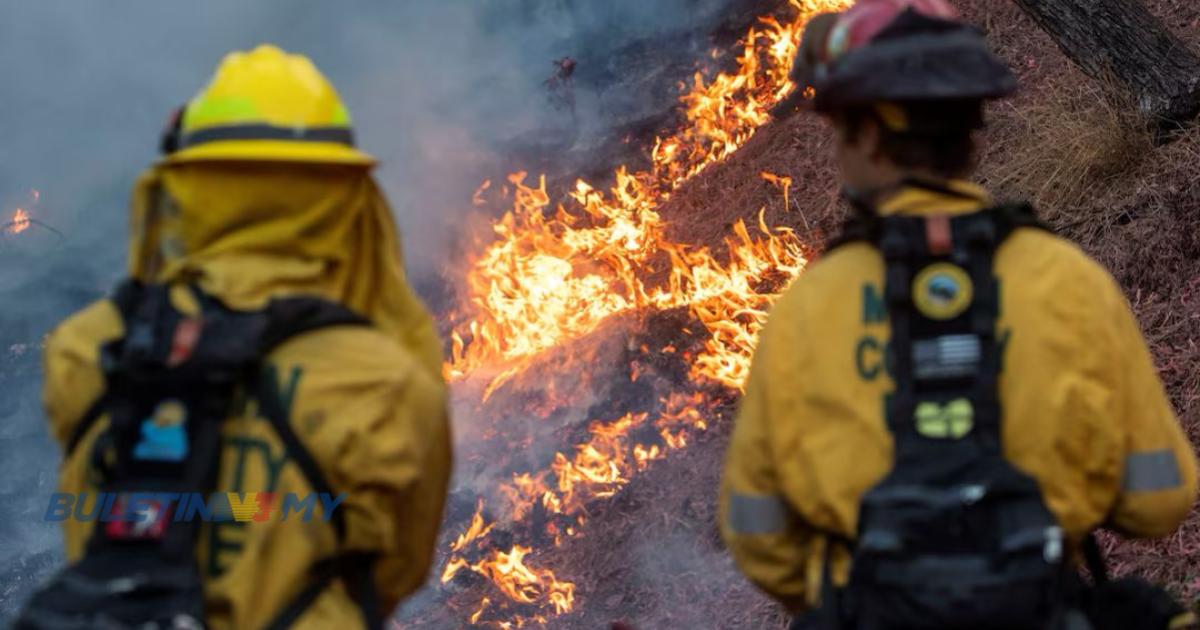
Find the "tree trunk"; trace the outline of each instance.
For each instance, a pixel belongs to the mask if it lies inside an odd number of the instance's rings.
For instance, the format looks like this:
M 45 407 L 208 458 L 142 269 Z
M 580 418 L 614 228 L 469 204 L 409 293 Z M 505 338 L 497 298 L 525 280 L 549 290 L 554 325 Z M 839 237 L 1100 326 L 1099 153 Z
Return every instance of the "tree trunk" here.
M 1178 126 L 1200 115 L 1200 57 L 1166 29 L 1162 22 L 1153 16 L 1140 0 L 1013 0 L 1044 29 L 1070 59 L 1088 75 L 1095 79 L 1114 78 L 1132 93 L 1140 110 L 1156 119 L 1162 128 Z

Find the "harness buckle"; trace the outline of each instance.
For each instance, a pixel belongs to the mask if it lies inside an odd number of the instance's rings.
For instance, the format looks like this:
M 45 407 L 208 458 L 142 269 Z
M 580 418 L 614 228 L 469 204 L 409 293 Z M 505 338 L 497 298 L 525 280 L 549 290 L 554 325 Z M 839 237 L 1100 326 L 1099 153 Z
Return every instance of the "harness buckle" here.
M 949 215 L 932 215 L 925 218 L 925 230 L 926 242 L 929 254 L 936 256 L 944 256 L 950 254 L 953 249 L 953 242 L 951 225 Z
M 192 354 L 200 338 L 203 327 L 203 320 L 199 318 L 184 318 L 177 323 L 173 334 L 169 353 L 166 363 L 167 367 L 175 367 L 185 362 Z

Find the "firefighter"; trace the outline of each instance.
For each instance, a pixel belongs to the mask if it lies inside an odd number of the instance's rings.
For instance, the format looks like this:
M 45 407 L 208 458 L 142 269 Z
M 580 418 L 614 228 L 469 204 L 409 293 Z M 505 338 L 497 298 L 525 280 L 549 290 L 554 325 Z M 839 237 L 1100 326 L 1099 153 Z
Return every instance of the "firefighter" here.
M 1162 591 L 1126 582 L 1089 594 L 1054 567 L 1062 563 L 1073 576 L 1084 549 L 1095 549 L 1089 533 L 1102 526 L 1135 538 L 1162 537 L 1176 529 L 1197 499 L 1196 457 L 1173 412 L 1129 305 L 1111 276 L 1076 246 L 1040 227 L 1027 206 L 997 206 L 983 188 L 970 182 L 974 132 L 983 125 L 983 103 L 1015 91 L 1014 75 L 944 0 L 862 0 L 844 12 L 815 17 L 805 30 L 796 70 L 797 84 L 815 88 L 813 100 L 793 99 L 782 106 L 784 116 L 802 102 L 822 115 L 836 135 L 836 158 L 845 197 L 855 213 L 841 239 L 781 296 L 762 332 L 727 454 L 720 499 L 720 529 L 738 567 L 750 580 L 797 616 L 796 628 L 1041 628 L 1071 622 L 1077 627 L 1164 628 L 1185 619 Z M 1119 610 L 1096 614 L 1118 591 L 1146 595 L 1122 622 Z
M 141 175 L 133 192 L 128 274 L 141 293 L 162 287 L 177 321 L 196 322 L 200 348 L 222 340 L 206 333 L 216 319 L 252 316 L 275 304 L 299 304 L 334 317 L 291 327 L 261 360 L 283 402 L 279 426 L 266 401 L 251 391 L 248 403 L 235 406 L 221 425 L 214 492 L 272 492 L 274 502 L 259 506 L 265 522 L 207 517 L 199 527 L 194 552 L 203 586 L 203 622 L 214 628 L 351 628 L 378 625 L 402 598 L 422 585 L 431 564 L 451 463 L 446 391 L 441 375 L 441 348 L 429 315 L 407 284 L 393 215 L 371 172 L 376 160 L 355 147 L 350 116 L 333 86 L 307 58 L 266 45 L 225 56 L 209 83 L 180 112 L 163 140 L 164 157 Z M 59 471 L 62 493 L 96 492 L 106 459 L 119 456 L 103 445 L 114 413 L 110 366 L 101 364 L 115 341 L 131 347 L 135 331 L 119 297 L 96 302 L 59 325 L 46 342 L 44 400 L 52 433 L 67 453 Z M 66 557 L 74 563 L 90 553 L 103 524 L 71 517 L 64 522 Z M 344 499 L 319 507 L 320 518 L 280 517 L 283 497 L 304 501 L 319 488 Z M 169 340 L 167 365 L 186 364 L 196 336 L 180 324 Z M 183 453 L 189 444 L 160 440 L 132 456 L 135 466 L 149 453 L 161 461 L 164 443 Z M 28 627 L 54 626 L 52 606 L 38 607 L 36 598 Z M 353 559 L 366 584 L 351 584 L 347 559 Z

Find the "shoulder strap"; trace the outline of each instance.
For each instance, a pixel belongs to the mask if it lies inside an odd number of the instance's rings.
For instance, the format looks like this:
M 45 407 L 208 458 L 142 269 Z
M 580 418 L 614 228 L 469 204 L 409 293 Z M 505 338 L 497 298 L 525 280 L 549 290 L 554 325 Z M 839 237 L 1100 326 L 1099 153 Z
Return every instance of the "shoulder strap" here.
M 264 360 L 272 350 L 288 340 L 305 333 L 324 328 L 343 325 L 366 326 L 370 321 L 338 304 L 317 298 L 300 297 L 274 300 L 267 306 L 267 324 L 260 341 L 260 355 Z M 262 411 L 283 443 L 288 454 L 299 467 L 314 491 L 332 496 L 332 489 L 310 452 L 305 448 L 293 429 L 278 388 L 276 369 L 264 364 L 258 374 L 254 389 Z M 336 510 L 329 516 L 340 541 L 345 533 L 343 513 Z
M 879 218 L 880 230 L 876 244 L 885 260 L 885 299 L 892 330 L 891 344 L 896 386 L 888 401 L 887 423 L 896 440 L 897 467 L 908 461 L 930 479 L 951 475 L 953 468 L 975 456 L 960 445 L 952 425 L 967 423 L 970 443 L 983 452 L 1000 453 L 1000 404 L 996 386 L 1000 364 L 995 322 L 999 312 L 999 288 L 992 268 L 996 250 L 1018 225 L 1015 212 L 991 210 L 952 217 L 891 216 Z M 938 312 L 939 291 L 947 291 L 966 300 L 957 310 Z M 929 439 L 942 432 L 943 438 Z
M 195 291 L 205 317 L 196 352 L 185 368 L 201 375 L 212 369 L 237 369 L 229 374 L 241 374 L 252 379 L 244 385 L 257 395 L 264 414 L 315 492 L 333 493 L 319 466 L 294 432 L 280 396 L 274 371 L 261 363 L 263 358 L 284 342 L 302 334 L 327 327 L 346 325 L 363 326 L 371 324 L 367 319 L 338 304 L 318 298 L 300 297 L 275 299 L 261 312 L 232 311 L 211 296 Z M 182 316 L 170 306 L 167 286 L 145 286 L 130 278 L 118 285 L 111 297 L 125 324 L 125 335 L 101 349 L 101 367 L 106 373 L 138 366 L 161 369 Z M 282 610 L 270 628 L 289 628 L 335 578 L 341 577 L 362 608 L 369 629 L 381 627 L 372 576 L 373 564 L 369 555 L 342 553 L 314 566 L 309 585 Z M 66 448 L 69 457 L 100 416 L 124 399 L 110 390 L 101 395 L 75 427 Z M 329 516 L 340 544 L 345 538 L 344 513 L 336 510 Z M 212 453 L 208 460 L 220 456 L 215 443 L 201 450 Z M 214 440 L 217 432 L 208 432 Z
M 64 459 L 71 457 L 74 453 L 80 443 L 102 413 L 109 400 L 108 392 L 104 392 L 96 399 L 73 429 L 65 447 L 64 455 Z
M 118 284 L 109 298 L 113 303 L 121 317 L 123 326 L 127 326 L 127 322 L 133 317 L 134 312 L 144 293 L 144 288 L 141 283 L 131 278 L 127 278 Z M 70 457 L 76 449 L 79 443 L 95 423 L 110 400 L 110 393 L 106 390 L 90 406 L 72 431 L 65 448 L 64 459 Z M 119 340 L 101 348 L 99 355 L 101 359 L 101 370 L 106 368 L 105 362 L 112 354 L 114 344 L 121 342 Z
M 876 243 L 879 239 L 879 233 L 881 224 L 880 217 L 874 214 L 865 214 L 856 210 L 841 226 L 838 234 L 828 241 L 824 252 L 828 253 L 848 244 L 859 242 Z
M 856 208 L 850 217 L 844 221 L 838 234 L 828 242 L 825 251 L 829 252 L 848 244 L 858 242 L 878 243 L 881 236 L 882 218 L 876 214 Z M 998 241 L 1003 241 L 1014 229 L 1026 227 L 1053 233 L 1053 229 L 1041 221 L 1032 205 L 1026 202 L 1005 202 L 981 212 L 993 215 L 997 221 L 998 231 Z
M 363 316 L 335 302 L 313 297 L 293 297 L 272 300 L 267 307 L 268 326 L 263 334 L 260 348 L 263 356 L 285 341 L 302 334 L 323 328 L 346 325 L 355 326 L 368 326 L 372 323 Z
M 358 601 L 367 628 L 381 628 L 382 623 L 373 581 L 374 558 L 370 554 L 343 552 L 314 565 L 307 586 L 283 608 L 268 626 L 268 630 L 283 630 L 292 626 L 336 578 L 342 578 L 351 595 Z M 268 325 L 262 339 L 262 353 L 264 357 L 274 348 L 301 334 L 328 327 L 346 325 L 370 325 L 367 319 L 336 303 L 314 298 L 289 298 L 272 301 L 267 308 Z M 276 371 L 269 365 L 260 370 L 256 391 L 260 409 L 284 444 L 289 457 L 297 464 L 315 492 L 333 495 L 332 488 L 316 461 L 294 431 L 279 389 Z M 346 534 L 344 511 L 334 510 L 328 517 L 335 530 L 339 544 L 344 543 Z
M 1083 540 L 1082 547 L 1085 563 L 1092 576 L 1094 583 L 1099 584 L 1109 581 L 1109 574 L 1107 565 L 1095 534 L 1095 532 L 1090 532 Z
M 1014 231 L 1019 228 L 1030 228 L 1053 233 L 1053 229 L 1039 219 L 1034 207 L 1026 202 L 1010 202 L 995 206 L 985 211 L 993 215 L 997 225 L 997 242 L 1002 242 Z

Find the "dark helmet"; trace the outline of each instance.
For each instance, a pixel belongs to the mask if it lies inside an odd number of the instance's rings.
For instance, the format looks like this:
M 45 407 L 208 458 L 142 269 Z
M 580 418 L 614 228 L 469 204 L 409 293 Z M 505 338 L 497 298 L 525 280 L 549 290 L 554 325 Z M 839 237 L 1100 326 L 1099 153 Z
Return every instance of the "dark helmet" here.
M 1015 77 L 1007 65 L 992 53 L 980 31 L 960 20 L 956 11 L 943 0 L 861 0 L 844 12 L 817 15 L 806 26 L 792 77 L 798 87 L 797 96 L 806 85 L 816 90 L 811 106 L 817 111 L 826 112 L 858 107 L 871 107 L 881 103 L 901 103 L 955 101 L 980 101 L 1009 95 L 1018 88 Z M 781 103 L 780 110 L 790 111 L 800 102 L 798 96 Z

